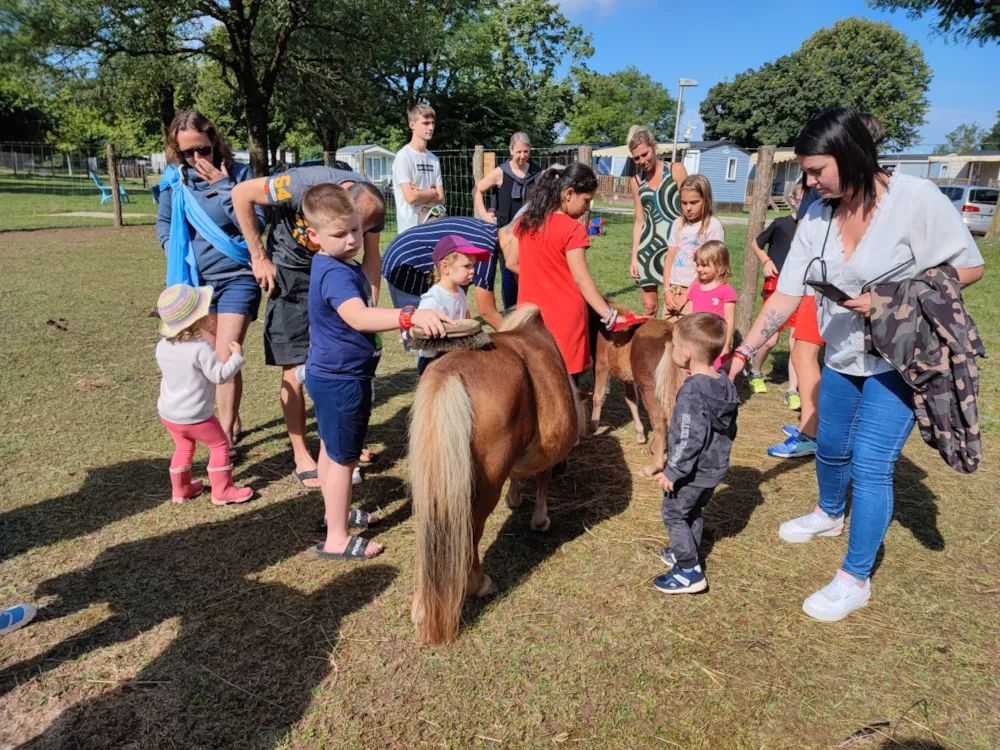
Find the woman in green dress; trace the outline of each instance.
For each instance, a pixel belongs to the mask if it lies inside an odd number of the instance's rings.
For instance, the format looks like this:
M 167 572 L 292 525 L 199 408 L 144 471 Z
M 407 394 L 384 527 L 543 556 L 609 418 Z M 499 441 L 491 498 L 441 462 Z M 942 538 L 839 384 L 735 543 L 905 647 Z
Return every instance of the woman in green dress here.
M 629 130 L 628 147 L 637 169 L 637 174 L 631 184 L 635 207 L 630 274 L 642 288 L 645 315 L 655 317 L 659 310 L 658 287 L 663 284 L 665 258 L 668 251 L 667 241 L 672 222 L 680 215 L 679 186 L 688 176 L 683 164 L 666 162 L 656 156 L 657 143 L 650 129 L 644 126 L 634 126 Z

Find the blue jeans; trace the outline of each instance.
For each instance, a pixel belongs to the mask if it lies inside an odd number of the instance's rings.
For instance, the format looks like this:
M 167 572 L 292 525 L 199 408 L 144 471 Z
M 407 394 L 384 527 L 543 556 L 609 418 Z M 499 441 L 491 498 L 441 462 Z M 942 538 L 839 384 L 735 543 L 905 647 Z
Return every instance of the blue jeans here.
M 511 310 L 517 305 L 518 291 L 518 282 L 519 278 L 517 274 L 507 270 L 502 253 L 498 253 L 498 266 L 501 276 L 501 295 L 505 313 Z
M 853 484 L 848 550 L 842 569 L 860 581 L 869 577 L 878 551 L 892 518 L 894 505 L 893 482 L 895 464 L 915 422 L 912 406 L 912 390 L 897 371 L 866 377 L 844 375 L 824 366 L 820 387 L 818 443 L 816 466 L 819 489 L 819 508 L 832 517 L 844 513 L 848 487 Z

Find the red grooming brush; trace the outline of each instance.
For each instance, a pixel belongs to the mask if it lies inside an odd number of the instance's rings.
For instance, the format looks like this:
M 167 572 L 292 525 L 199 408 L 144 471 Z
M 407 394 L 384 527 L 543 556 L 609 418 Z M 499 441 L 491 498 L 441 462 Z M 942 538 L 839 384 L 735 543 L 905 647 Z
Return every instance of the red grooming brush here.
M 649 319 L 645 316 L 637 316 L 632 313 L 624 313 L 619 315 L 610 332 L 619 332 L 642 324 Z

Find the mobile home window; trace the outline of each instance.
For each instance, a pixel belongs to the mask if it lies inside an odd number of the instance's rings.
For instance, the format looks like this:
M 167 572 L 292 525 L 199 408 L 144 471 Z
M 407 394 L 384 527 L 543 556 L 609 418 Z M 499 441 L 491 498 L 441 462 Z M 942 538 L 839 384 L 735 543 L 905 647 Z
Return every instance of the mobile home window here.
M 949 175 L 949 165 L 943 163 L 940 169 L 940 178 L 947 178 Z
M 366 175 L 372 180 L 381 180 L 383 176 L 382 172 L 383 160 L 380 158 L 366 157 L 365 160 Z
M 737 173 L 737 158 L 731 157 L 727 159 L 726 178 L 727 181 L 735 181 Z

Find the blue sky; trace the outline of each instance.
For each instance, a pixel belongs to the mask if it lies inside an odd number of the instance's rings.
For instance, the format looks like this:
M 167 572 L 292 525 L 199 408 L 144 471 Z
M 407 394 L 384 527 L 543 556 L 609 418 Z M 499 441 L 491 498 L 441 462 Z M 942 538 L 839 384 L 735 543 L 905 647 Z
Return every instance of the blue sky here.
M 703 137 L 696 112 L 706 90 L 716 83 L 796 50 L 814 31 L 854 15 L 888 22 L 919 44 L 934 75 L 927 95 L 931 105 L 921 132 L 922 144 L 907 150 L 921 150 L 944 141 L 944 135 L 960 124 L 975 122 L 991 128 L 1000 108 L 1000 47 L 957 44 L 933 35 L 930 16 L 913 22 L 902 13 L 891 14 L 872 10 L 861 0 L 845 0 L 792 4 L 723 0 L 709 5 L 648 0 L 561 0 L 562 12 L 592 35 L 595 54 L 587 64 L 598 72 L 608 73 L 633 65 L 670 88 L 675 97 L 678 77 L 695 78 L 700 87 L 685 89 L 683 128 L 690 118 L 696 125 L 694 140 Z M 679 31 L 670 33 L 670 18 L 676 18 Z

